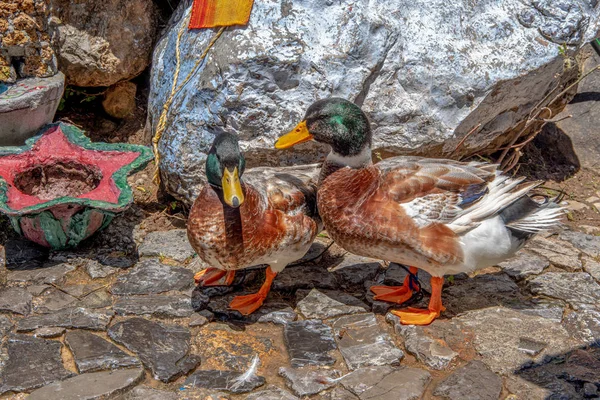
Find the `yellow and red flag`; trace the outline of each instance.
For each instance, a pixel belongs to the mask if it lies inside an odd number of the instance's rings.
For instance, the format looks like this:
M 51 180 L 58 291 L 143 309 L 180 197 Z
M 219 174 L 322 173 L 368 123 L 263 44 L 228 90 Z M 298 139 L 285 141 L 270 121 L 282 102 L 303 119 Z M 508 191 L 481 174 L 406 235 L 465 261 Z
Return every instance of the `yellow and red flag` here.
M 246 25 L 249 19 L 253 4 L 253 0 L 194 0 L 190 22 L 188 27 L 189 29 L 210 28 L 222 26 L 241 25 Z

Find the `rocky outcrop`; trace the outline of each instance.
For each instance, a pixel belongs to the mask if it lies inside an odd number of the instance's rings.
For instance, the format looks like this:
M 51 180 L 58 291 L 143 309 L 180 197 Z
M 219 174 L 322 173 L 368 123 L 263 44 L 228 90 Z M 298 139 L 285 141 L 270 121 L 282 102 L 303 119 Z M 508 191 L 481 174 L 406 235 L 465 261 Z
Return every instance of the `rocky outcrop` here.
M 59 69 L 66 74 L 68 84 L 87 87 L 100 86 L 110 86 L 120 81 L 131 79 L 143 71 L 149 64 L 156 28 L 156 9 L 152 0 L 121 1 L 117 0 L 89 1 L 73 3 L 69 0 L 52 0 L 52 13 L 56 27 L 55 44 L 58 50 Z
M 14 83 L 18 77 L 22 78 L 33 77 L 41 78 L 53 76 L 57 71 L 56 58 L 50 43 L 50 37 L 47 32 L 48 11 L 46 0 L 0 0 L 0 82 Z
M 455 156 L 491 151 L 503 145 L 519 132 L 516 127 L 549 92 L 572 76 L 565 76 L 559 48 L 565 42 L 574 49 L 598 29 L 600 8 L 582 0 L 541 1 L 467 2 L 393 0 L 385 2 L 312 0 L 303 2 L 279 1 L 255 3 L 249 25 L 243 29 L 228 28 L 220 37 L 191 81 L 175 96 L 160 145 L 162 179 L 171 193 L 189 202 L 194 198 L 199 184 L 203 182 L 203 160 L 216 132 L 224 129 L 238 132 L 250 165 L 263 164 L 278 165 L 296 162 L 315 162 L 325 150 L 312 142 L 291 151 L 277 152 L 272 148 L 275 138 L 300 120 L 309 104 L 318 99 L 330 96 L 346 97 L 361 105 L 371 118 L 374 130 L 374 151 L 384 157 L 399 154 L 423 154 L 431 156 L 450 156 L 461 139 L 478 123 L 482 126 L 467 139 Z M 149 131 L 155 131 L 164 104 L 170 92 L 175 69 L 175 44 L 178 31 L 189 19 L 190 1 L 182 1 L 167 30 L 154 51 L 149 106 Z M 182 37 L 181 83 L 215 34 L 213 30 L 185 31 Z

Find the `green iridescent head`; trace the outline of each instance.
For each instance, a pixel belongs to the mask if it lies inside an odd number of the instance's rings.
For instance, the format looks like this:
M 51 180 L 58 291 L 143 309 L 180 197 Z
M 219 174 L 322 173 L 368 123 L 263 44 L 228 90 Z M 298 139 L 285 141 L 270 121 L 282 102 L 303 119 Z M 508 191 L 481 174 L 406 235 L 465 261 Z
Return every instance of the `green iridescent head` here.
M 222 191 L 224 203 L 232 207 L 239 207 L 244 201 L 244 195 L 241 184 L 241 177 L 245 168 L 245 160 L 239 148 L 238 140 L 236 135 L 225 132 L 218 135 L 215 139 L 206 159 L 206 175 L 209 183 L 217 190 Z
M 368 119 L 359 106 L 347 100 L 340 98 L 328 98 L 314 103 L 308 108 L 303 121 L 298 124 L 294 130 L 279 138 L 275 145 L 276 148 L 287 148 L 304 141 L 313 140 L 324 143 L 329 144 L 334 152 L 344 157 L 358 155 L 367 147 L 371 147 L 372 136 Z

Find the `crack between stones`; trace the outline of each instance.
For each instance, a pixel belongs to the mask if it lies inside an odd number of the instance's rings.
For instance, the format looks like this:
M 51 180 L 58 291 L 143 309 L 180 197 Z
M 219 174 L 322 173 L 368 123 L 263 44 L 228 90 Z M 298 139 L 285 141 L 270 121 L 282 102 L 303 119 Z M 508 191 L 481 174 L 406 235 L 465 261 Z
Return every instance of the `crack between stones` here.
M 398 36 L 395 36 L 392 42 L 385 50 L 384 54 L 382 58 L 374 67 L 371 72 L 363 82 L 362 89 L 359 93 L 354 99 L 354 103 L 361 108 L 370 90 L 371 85 L 377 78 L 381 73 L 382 68 L 385 62 L 390 51 L 398 41 Z

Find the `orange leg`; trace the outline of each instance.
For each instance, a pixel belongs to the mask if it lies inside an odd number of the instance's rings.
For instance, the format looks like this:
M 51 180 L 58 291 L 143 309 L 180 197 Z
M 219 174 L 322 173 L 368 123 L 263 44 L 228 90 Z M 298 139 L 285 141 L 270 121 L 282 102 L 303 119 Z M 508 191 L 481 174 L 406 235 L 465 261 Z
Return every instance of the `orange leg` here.
M 271 267 L 267 267 L 266 272 L 266 277 L 265 281 L 257 293 L 243 296 L 236 296 L 229 305 L 229 308 L 238 311 L 243 315 L 248 315 L 254 312 L 262 305 L 270 290 L 273 280 L 278 273 L 272 271 Z
M 407 301 L 411 298 L 413 294 L 413 290 L 417 290 L 417 288 L 411 288 L 410 281 L 410 275 L 407 275 L 405 278 L 402 286 L 373 286 L 369 289 L 374 293 L 375 293 L 374 300 L 378 300 L 400 304 L 401 304 Z M 414 275 L 419 271 L 416 267 L 410 267 L 410 273 Z
M 441 294 L 444 281 L 444 277 L 432 277 L 431 280 L 432 293 L 428 309 L 409 308 L 402 310 L 395 310 L 391 312 L 399 317 L 402 324 L 409 325 L 427 325 L 440 316 L 441 312 L 445 310 L 442 304 Z
M 228 286 L 232 284 L 235 276 L 235 270 L 225 271 L 215 268 L 207 268 L 202 270 L 195 274 L 194 279 L 196 284 L 202 286 L 214 286 L 223 285 L 218 281 L 225 276 L 225 280 L 224 285 Z

